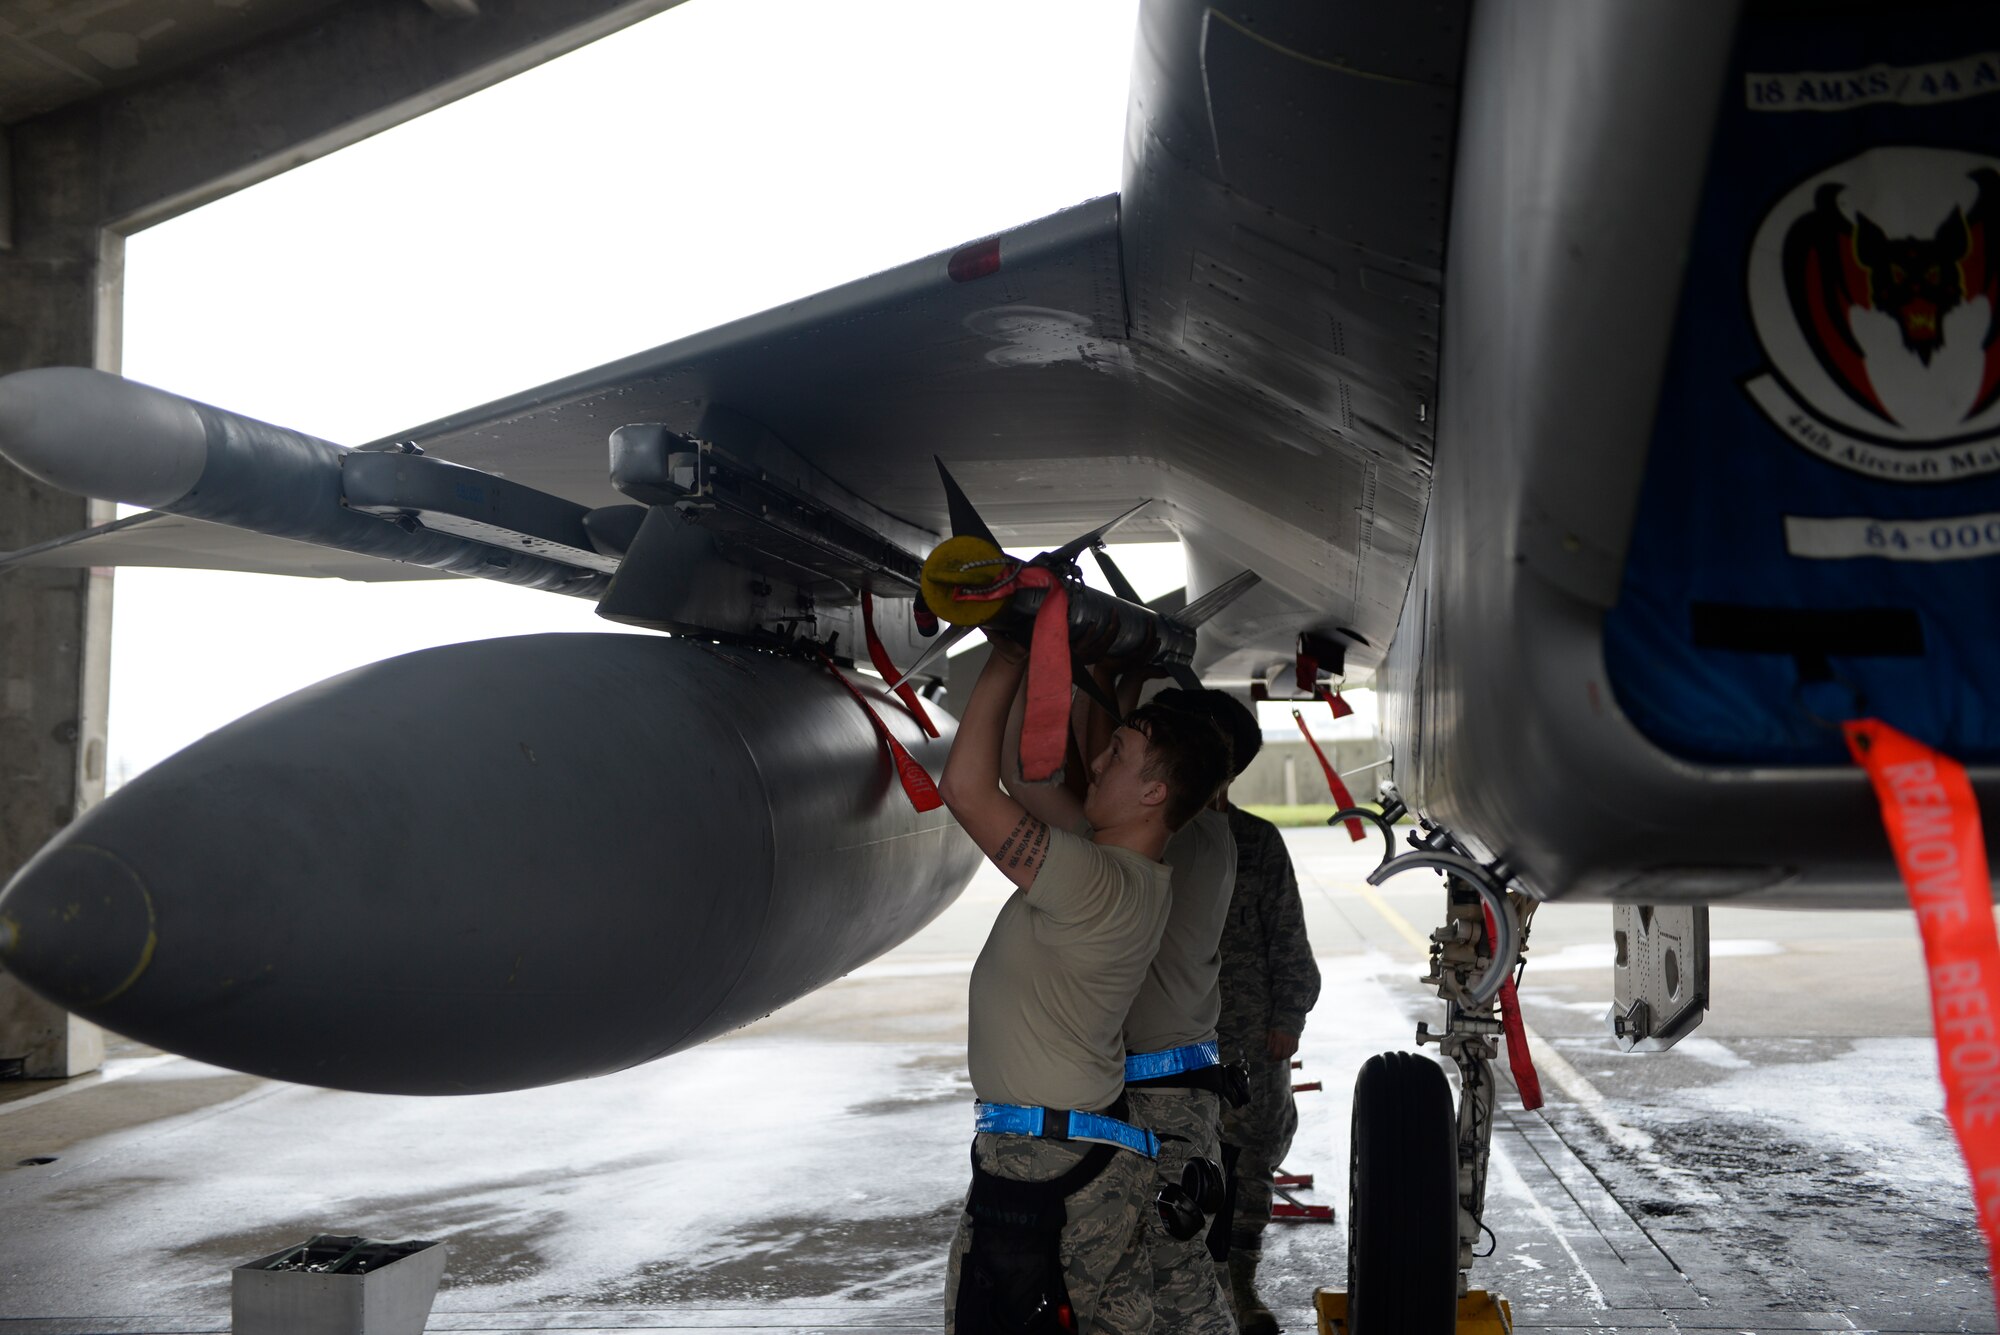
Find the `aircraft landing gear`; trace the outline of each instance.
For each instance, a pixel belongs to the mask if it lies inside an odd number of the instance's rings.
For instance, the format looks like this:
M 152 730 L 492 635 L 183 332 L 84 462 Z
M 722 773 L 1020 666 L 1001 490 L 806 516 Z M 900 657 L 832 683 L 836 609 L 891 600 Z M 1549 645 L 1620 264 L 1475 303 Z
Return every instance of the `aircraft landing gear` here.
M 1350 1335 L 1440 1335 L 1510 1328 L 1502 1301 L 1468 1289 L 1467 1276 L 1481 1235 L 1496 1088 L 1494 1065 L 1503 1024 L 1494 1006 L 1502 985 L 1512 977 L 1525 940 L 1523 909 L 1504 890 L 1510 875 L 1504 866 L 1480 864 L 1443 828 L 1424 823 L 1422 835 L 1410 835 L 1413 852 L 1386 858 L 1368 878 L 1372 885 L 1421 866 L 1444 874 L 1448 900 L 1447 924 L 1431 934 L 1430 983 L 1447 1005 L 1443 1030 L 1418 1025 L 1417 1043 L 1435 1043 L 1460 1072 L 1457 1110 L 1441 1067 L 1417 1053 L 1391 1052 L 1369 1059 L 1357 1079 L 1352 1124 L 1347 1292 L 1320 1294 L 1322 1329 Z M 1385 830 L 1402 808 L 1390 795 L 1393 814 L 1378 822 Z

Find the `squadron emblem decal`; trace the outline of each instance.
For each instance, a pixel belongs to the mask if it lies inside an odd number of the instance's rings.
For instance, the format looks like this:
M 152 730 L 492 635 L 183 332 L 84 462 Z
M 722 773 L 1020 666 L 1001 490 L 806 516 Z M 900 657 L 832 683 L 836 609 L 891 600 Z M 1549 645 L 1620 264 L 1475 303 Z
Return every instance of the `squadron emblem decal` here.
M 2000 203 L 2000 160 L 1953 150 L 1897 146 L 1870 150 L 1801 182 L 1766 213 L 1752 244 L 1746 280 L 1751 318 L 1769 366 L 1744 384 L 1751 398 L 1790 439 L 1830 462 L 1876 478 L 1917 483 L 1946 481 L 2000 471 Z

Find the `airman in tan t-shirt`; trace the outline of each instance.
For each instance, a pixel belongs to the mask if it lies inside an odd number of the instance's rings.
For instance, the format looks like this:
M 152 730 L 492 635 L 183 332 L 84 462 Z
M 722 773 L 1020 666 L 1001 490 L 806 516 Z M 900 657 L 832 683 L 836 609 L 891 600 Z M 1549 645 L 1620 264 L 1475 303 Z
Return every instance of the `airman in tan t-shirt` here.
M 1227 775 L 1228 744 L 1211 727 L 1168 712 L 1135 711 L 1089 764 L 1090 783 L 1078 815 L 1094 828 L 1090 840 L 1053 828 L 1000 787 L 1000 768 L 1010 706 L 1022 682 L 1027 651 L 1001 637 L 970 694 L 939 790 L 964 831 L 1019 890 L 1001 910 L 971 981 L 968 1067 L 981 1101 L 1101 1112 L 1117 1104 L 1123 1084 L 1123 1022 L 1163 931 L 1170 906 L 1169 872 L 1159 858 L 1171 833 L 1200 809 Z M 998 1277 L 1004 1264 L 999 1238 L 1014 1225 L 994 1215 L 975 1228 L 970 1197 L 948 1256 L 945 1309 L 947 1335 L 956 1328 L 961 1306 L 1011 1328 L 1023 1328 L 1051 1303 L 1071 1306 L 1075 1328 L 1099 1335 L 1138 1335 L 1153 1328 L 1150 1274 L 1141 1221 L 1153 1164 L 1143 1153 L 1018 1132 L 986 1132 L 973 1139 L 975 1182 L 1050 1183 L 1088 1167 L 1088 1180 L 1061 1193 L 1059 1272 L 1026 1286 Z
M 971 974 L 967 1058 L 974 1091 L 981 1101 L 1093 1111 L 1109 1108 L 1123 1090 L 1125 1045 L 1121 1035 L 1134 995 L 1140 990 L 1170 917 L 1169 868 L 1128 849 L 1096 844 L 1074 834 L 1051 829 L 1046 857 L 1034 882 L 1003 906 Z

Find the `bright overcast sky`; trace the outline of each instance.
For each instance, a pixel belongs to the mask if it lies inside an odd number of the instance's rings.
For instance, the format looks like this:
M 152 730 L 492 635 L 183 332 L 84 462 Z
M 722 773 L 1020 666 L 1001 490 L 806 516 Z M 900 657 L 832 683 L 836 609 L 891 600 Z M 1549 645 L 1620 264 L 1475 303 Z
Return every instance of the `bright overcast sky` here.
M 366 141 L 129 239 L 123 372 L 134 379 L 345 444 L 359 443 L 1034 219 L 1118 187 L 1136 0 L 690 0 L 658 17 Z M 114 782 L 261 703 L 354 665 L 433 644 L 500 634 L 611 629 L 586 603 L 479 581 L 388 585 L 127 569 L 117 575 L 110 752 Z M 1177 544 L 1120 552 L 1147 597 L 1183 582 Z

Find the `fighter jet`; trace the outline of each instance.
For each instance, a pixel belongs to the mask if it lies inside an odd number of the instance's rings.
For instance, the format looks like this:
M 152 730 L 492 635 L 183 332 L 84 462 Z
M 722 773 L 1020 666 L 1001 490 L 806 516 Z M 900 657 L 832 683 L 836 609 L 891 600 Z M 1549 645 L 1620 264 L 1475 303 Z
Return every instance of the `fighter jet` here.
M 1389 824 L 1382 876 L 1443 873 L 1444 912 L 1433 961 L 1461 1103 L 1432 1062 L 1372 1062 L 1356 1098 L 1355 1329 L 1444 1330 L 1479 1227 L 1498 1035 L 1534 905 L 1592 899 L 1620 903 L 1621 987 L 1609 1021 L 1626 1047 L 1671 1045 L 1706 1009 L 1706 902 L 1883 907 L 1904 897 L 1865 773 L 1850 762 L 1840 724 L 1873 715 L 1968 764 L 1981 802 L 2000 796 L 2000 659 L 1991 645 L 2000 542 L 1999 11 L 1989 8 L 1532 0 L 1338 4 L 1147 0 L 1140 14 L 1120 192 L 837 289 L 352 449 L 91 372 L 51 367 L 0 380 L 0 454 L 51 485 L 151 511 L 3 559 L 7 566 L 149 564 L 371 577 L 448 572 L 592 599 L 605 617 L 667 634 L 508 638 L 409 655 L 332 679 L 228 726 L 125 787 L 22 868 L 0 900 L 0 957 L 29 984 L 89 1017 L 179 1052 L 288 1079 L 395 1092 L 483 1091 L 579 1077 L 655 1058 L 755 1018 L 904 940 L 958 893 L 976 856 L 922 794 L 951 737 L 923 561 L 950 536 L 989 543 L 997 627 L 1062 637 L 1074 664 L 1118 650 L 1259 698 L 1313 698 L 1341 683 L 1378 687 L 1393 761 L 1369 818 L 1415 813 L 1414 849 Z M 1199 614 L 1083 591 L 1076 564 L 1141 500 L 1127 531 L 1182 539 Z M 1048 632 L 1051 591 L 1076 593 Z

